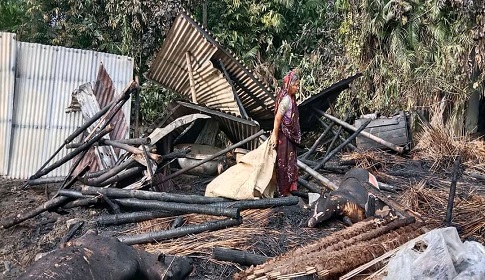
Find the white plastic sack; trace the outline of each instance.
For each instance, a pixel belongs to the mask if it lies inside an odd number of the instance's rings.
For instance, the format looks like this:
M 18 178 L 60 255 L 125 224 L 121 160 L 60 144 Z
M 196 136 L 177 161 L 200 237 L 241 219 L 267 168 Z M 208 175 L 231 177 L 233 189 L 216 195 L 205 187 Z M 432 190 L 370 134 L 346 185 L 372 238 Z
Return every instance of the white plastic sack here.
M 389 280 L 426 279 L 485 279 L 485 247 L 481 244 L 477 242 L 469 241 L 462 243 L 456 230 L 453 226 L 430 231 L 414 241 L 407 242 L 404 246 L 390 261 L 387 268 L 387 275 L 384 279 Z

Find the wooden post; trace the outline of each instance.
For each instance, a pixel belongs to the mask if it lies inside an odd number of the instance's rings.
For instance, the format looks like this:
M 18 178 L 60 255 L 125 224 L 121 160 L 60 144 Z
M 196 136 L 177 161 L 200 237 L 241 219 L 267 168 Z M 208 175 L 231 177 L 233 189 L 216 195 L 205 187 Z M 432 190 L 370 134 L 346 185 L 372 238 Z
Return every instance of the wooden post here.
M 455 161 L 453 167 L 452 179 L 450 189 L 448 202 L 447 207 L 445 222 L 446 226 L 450 226 L 451 224 L 452 216 L 452 212 L 454 203 L 454 199 L 456 191 L 456 186 L 458 179 L 459 175 L 459 171 L 461 163 L 461 160 L 459 156 Z
M 187 70 L 189 77 L 190 86 L 192 95 L 192 102 L 196 104 L 197 104 L 197 96 L 195 86 L 195 81 L 193 75 L 193 71 L 191 62 L 190 53 L 188 52 L 186 52 L 186 64 Z

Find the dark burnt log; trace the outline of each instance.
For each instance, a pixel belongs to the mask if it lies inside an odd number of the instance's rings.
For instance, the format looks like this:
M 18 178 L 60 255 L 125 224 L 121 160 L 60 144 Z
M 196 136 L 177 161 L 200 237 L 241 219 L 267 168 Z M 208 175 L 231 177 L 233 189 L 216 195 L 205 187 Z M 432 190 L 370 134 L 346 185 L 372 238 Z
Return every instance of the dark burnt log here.
M 109 215 L 103 215 L 96 218 L 94 220 L 97 224 L 102 225 L 119 225 L 129 223 L 134 223 L 158 218 L 165 217 L 173 216 L 173 213 L 161 211 L 142 211 L 138 212 L 124 213 Z
M 352 135 L 337 147 L 332 151 L 314 167 L 314 169 L 318 169 L 324 167 L 325 163 L 329 160 L 349 143 L 355 139 L 365 128 L 371 121 L 371 119 L 366 119 L 366 120 Z M 309 175 L 305 175 L 307 176 L 303 176 L 304 179 L 307 179 Z
M 65 177 L 48 177 L 50 178 L 46 178 L 30 179 L 26 183 L 30 186 L 47 184 L 54 184 L 63 182 L 65 179 Z
M 452 212 L 454 203 L 454 199 L 456 191 L 456 185 L 460 174 L 461 164 L 461 159 L 459 156 L 455 161 L 453 165 L 452 177 L 450 189 L 449 196 L 446 213 L 445 221 L 445 225 L 449 227 L 451 224 L 452 216 Z
M 219 207 L 223 208 L 227 207 L 227 209 L 235 208 L 240 210 L 253 209 L 259 209 L 276 207 L 285 206 L 297 205 L 299 201 L 298 197 L 290 197 L 268 198 L 252 200 L 243 200 L 228 202 L 222 202 L 210 204 L 208 205 L 215 207 Z
M 89 198 L 90 196 L 83 195 L 80 191 L 68 189 L 62 189 L 60 190 L 59 190 L 58 194 L 64 196 L 78 199 L 79 198 Z
M 217 260 L 224 261 L 228 261 L 236 263 L 247 266 L 256 265 L 262 264 L 271 258 L 265 256 L 251 253 L 243 251 L 232 249 L 219 247 L 215 247 L 213 250 L 212 257 Z
M 91 125 L 107 112 L 115 102 L 114 101 L 108 105 L 101 110 L 93 116 L 93 117 L 78 128 L 69 136 L 65 140 L 63 143 L 51 156 L 39 169 L 36 173 L 29 178 L 29 180 L 33 180 L 42 177 L 41 172 L 58 153 L 68 144 L 78 136 L 82 133 Z
M 86 186 L 82 186 L 81 190 L 82 194 L 88 195 L 92 195 L 103 194 L 111 198 L 135 198 L 147 200 L 156 200 L 161 201 L 182 203 L 193 204 L 206 204 L 231 201 L 231 200 L 225 198 L 215 197 L 208 197 L 197 195 L 187 195 L 171 193 L 162 192 L 158 192 L 139 190 L 130 190 L 111 188 L 101 188 Z
M 95 186 L 99 187 L 111 185 L 112 184 L 137 175 L 141 174 L 145 169 L 145 167 L 141 166 L 136 166 L 129 169 L 127 169 L 121 172 L 102 182 L 96 185 Z
M 167 154 L 162 156 L 162 157 L 164 161 L 167 160 L 184 157 L 188 156 L 187 155 L 191 150 L 191 148 L 189 147 L 185 147 L 181 149 Z
M 123 243 L 130 245 L 137 244 L 155 242 L 168 239 L 180 237 L 191 234 L 197 234 L 202 232 L 220 230 L 228 227 L 240 225 L 242 223 L 242 219 L 225 219 L 216 221 L 212 221 L 194 225 L 189 225 L 178 228 L 168 230 L 164 231 L 152 232 L 141 234 L 129 236 L 121 236 L 117 238 Z
M 189 166 L 169 175 L 162 178 L 158 183 L 162 183 L 171 179 L 192 169 L 200 165 L 226 153 L 249 142 L 258 137 L 264 134 L 264 130 L 260 130 L 260 131 L 249 137 L 216 153 L 213 155 L 209 156 L 195 164 L 191 166 Z
M 211 215 L 220 216 L 224 216 L 232 218 L 240 218 L 240 213 L 239 209 L 235 208 L 226 208 L 226 206 L 222 206 L 210 204 L 186 204 L 182 203 L 166 202 L 149 200 L 145 200 L 133 199 L 129 198 L 127 199 L 115 199 L 116 202 L 122 206 L 131 207 L 160 210 L 181 213 L 195 213 Z
M 295 191 L 291 191 L 291 194 L 294 196 L 300 197 L 306 199 L 308 199 L 308 193 L 306 192 L 304 192 L 296 190 Z
M 19 214 L 13 217 L 9 217 L 4 220 L 1 224 L 1 228 L 8 228 L 12 226 L 20 223 L 26 220 L 36 216 L 41 213 L 60 206 L 72 200 L 72 198 L 63 196 L 54 197 L 44 203 L 36 208 L 30 211 Z M 78 176 L 72 179 L 66 184 L 66 188 L 70 188 L 76 181 L 79 177 L 83 175 L 89 168 L 89 166 L 85 166 L 87 167 L 83 168 Z
M 310 191 L 316 193 L 323 193 L 323 189 L 322 189 L 318 186 L 300 177 L 298 179 L 298 183 L 309 190 Z
M 72 239 L 72 238 L 79 229 L 84 225 L 84 221 L 79 221 L 70 226 L 67 233 L 61 238 L 60 243 L 61 244 L 65 243 Z
M 77 155 L 84 151 L 89 149 L 92 145 L 93 144 L 98 141 L 105 135 L 114 129 L 110 126 L 108 126 L 88 141 L 78 148 L 69 153 L 68 154 L 51 165 L 41 170 L 34 175 L 29 178 L 31 179 L 35 179 L 45 175 L 52 171 L 73 158 Z

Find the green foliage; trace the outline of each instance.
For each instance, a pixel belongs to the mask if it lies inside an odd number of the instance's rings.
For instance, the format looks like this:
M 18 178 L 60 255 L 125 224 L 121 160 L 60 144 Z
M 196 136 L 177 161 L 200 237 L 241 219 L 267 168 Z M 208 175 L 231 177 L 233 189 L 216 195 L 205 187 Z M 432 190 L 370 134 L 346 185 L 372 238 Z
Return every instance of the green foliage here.
M 8 32 L 17 32 L 22 24 L 22 22 L 27 20 L 25 12 L 26 2 L 19 0 L 2 0 L 0 3 L 0 30 Z

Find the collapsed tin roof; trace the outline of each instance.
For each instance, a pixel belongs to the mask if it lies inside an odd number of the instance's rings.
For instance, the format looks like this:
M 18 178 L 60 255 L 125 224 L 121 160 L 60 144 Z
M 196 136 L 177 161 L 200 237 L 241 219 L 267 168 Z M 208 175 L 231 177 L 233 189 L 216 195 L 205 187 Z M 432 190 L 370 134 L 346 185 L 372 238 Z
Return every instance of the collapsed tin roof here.
M 153 62 L 148 74 L 148 78 L 191 99 L 195 103 L 201 104 L 210 108 L 244 117 L 249 117 L 259 122 L 273 119 L 274 95 L 267 85 L 260 80 L 230 51 L 224 49 L 211 33 L 186 13 L 181 13 L 175 20 L 156 58 Z

